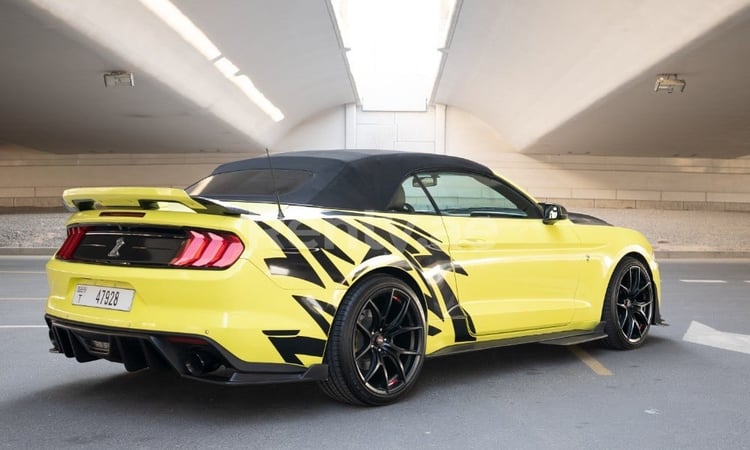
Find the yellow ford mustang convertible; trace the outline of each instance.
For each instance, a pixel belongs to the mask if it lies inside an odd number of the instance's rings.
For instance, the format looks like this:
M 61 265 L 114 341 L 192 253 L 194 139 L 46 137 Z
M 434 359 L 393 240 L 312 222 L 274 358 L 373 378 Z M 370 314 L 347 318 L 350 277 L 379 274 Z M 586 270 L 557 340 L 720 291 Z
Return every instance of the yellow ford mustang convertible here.
M 101 359 L 122 363 L 128 371 L 167 367 L 188 378 L 224 384 L 246 384 L 316 380 L 326 394 L 339 401 L 377 406 L 402 398 L 415 384 L 426 357 L 532 342 L 567 345 L 596 340 L 614 349 L 633 349 L 643 344 L 651 325 L 661 323 L 659 305 L 660 277 L 651 246 L 641 234 L 567 211 L 560 205 L 540 203 L 478 163 L 443 155 L 371 151 L 310 151 L 281 154 L 224 164 L 186 190 L 163 188 L 81 188 L 64 192 L 65 205 L 76 211 L 69 221 L 67 239 L 46 267 L 51 290 L 45 314 L 54 351 L 83 362 Z

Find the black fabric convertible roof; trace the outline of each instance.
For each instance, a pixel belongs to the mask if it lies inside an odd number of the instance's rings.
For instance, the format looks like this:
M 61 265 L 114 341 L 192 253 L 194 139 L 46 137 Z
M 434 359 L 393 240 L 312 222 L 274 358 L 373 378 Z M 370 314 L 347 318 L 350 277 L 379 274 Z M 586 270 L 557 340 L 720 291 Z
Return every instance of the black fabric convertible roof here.
M 234 172 L 265 170 L 270 172 L 269 163 L 278 174 L 286 170 L 297 170 L 311 172 L 312 176 L 294 189 L 279 196 L 283 203 L 299 204 L 339 209 L 372 210 L 384 210 L 398 187 L 406 177 L 417 172 L 439 170 L 443 171 L 470 172 L 492 176 L 491 170 L 482 165 L 462 158 L 444 155 L 394 151 L 362 150 L 323 150 L 282 153 L 271 155 L 270 160 L 266 156 L 226 163 L 216 168 L 210 177 L 216 177 Z M 275 196 L 250 192 L 238 192 L 231 195 L 220 195 L 226 198 L 253 201 L 275 201 Z M 198 195 L 212 197 L 209 190 Z

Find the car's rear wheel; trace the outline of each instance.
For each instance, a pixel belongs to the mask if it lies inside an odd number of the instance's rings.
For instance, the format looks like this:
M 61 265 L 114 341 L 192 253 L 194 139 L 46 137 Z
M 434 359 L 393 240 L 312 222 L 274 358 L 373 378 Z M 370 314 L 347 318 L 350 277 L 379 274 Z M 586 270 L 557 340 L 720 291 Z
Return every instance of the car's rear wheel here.
M 319 383 L 323 391 L 334 399 L 348 403 L 364 405 L 382 405 L 394 402 L 404 396 L 415 384 L 423 364 L 426 338 L 424 313 L 417 296 L 407 284 L 397 278 L 386 275 L 374 275 L 356 285 L 346 294 L 338 311 L 329 336 L 326 358 L 329 369 L 329 378 Z
M 624 257 L 617 266 L 610 281 L 605 298 L 602 315 L 602 320 L 606 321 L 605 330 L 607 337 L 603 342 L 605 346 L 617 349 L 631 349 L 639 347 L 643 344 L 649 331 L 654 312 L 654 291 L 650 276 L 643 263 L 633 257 Z

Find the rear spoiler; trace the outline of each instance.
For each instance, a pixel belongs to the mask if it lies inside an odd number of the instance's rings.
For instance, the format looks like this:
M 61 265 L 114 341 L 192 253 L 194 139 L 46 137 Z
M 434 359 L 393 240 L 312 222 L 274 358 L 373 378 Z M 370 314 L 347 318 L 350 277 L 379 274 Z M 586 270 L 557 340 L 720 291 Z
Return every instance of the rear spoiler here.
M 244 214 L 251 214 L 249 211 L 229 205 L 220 201 L 197 196 L 193 198 L 182 189 L 147 187 L 100 187 L 96 188 L 79 188 L 64 190 L 63 197 L 65 206 L 72 211 L 80 211 L 110 209 L 129 209 L 152 210 L 159 209 L 159 202 L 175 203 L 180 204 L 198 213 L 209 214 L 238 216 Z

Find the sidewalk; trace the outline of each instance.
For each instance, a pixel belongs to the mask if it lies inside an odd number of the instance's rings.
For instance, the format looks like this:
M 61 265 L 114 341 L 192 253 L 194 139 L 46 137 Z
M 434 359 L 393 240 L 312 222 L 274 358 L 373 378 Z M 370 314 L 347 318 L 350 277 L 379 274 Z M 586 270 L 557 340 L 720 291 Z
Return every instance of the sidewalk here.
M 630 209 L 579 209 L 575 211 L 601 218 L 614 225 L 635 229 L 644 234 L 652 244 L 658 258 L 750 258 L 750 212 L 699 211 Z
M 636 229 L 644 234 L 653 245 L 658 258 L 750 258 L 750 212 L 698 211 L 651 210 L 641 209 L 602 209 L 578 209 L 574 211 L 599 217 L 614 225 Z M 51 255 L 62 243 L 65 237 L 65 223 L 69 213 L 30 213 L 26 214 L 0 214 L 0 255 Z
M 36 213 L 0 214 L 0 255 L 52 255 L 62 244 L 66 235 L 65 223 L 70 214 L 66 212 L 57 212 L 53 213 Z

